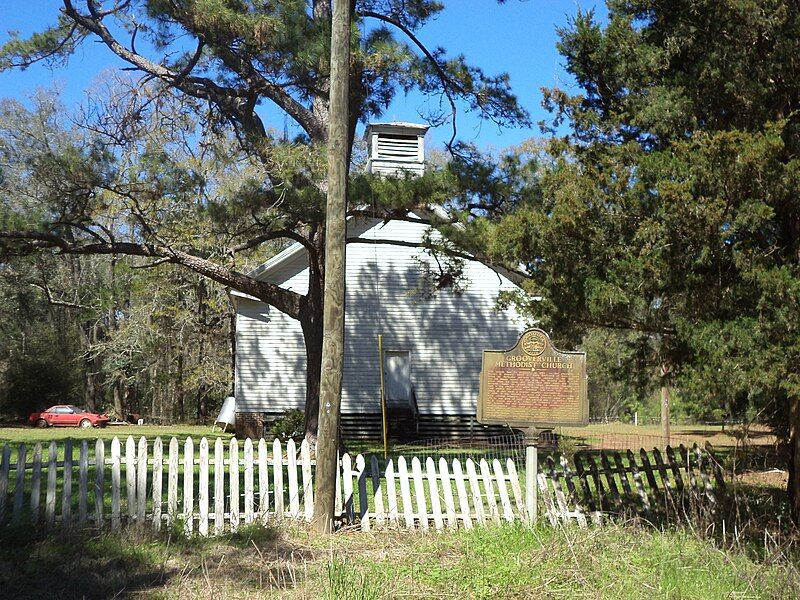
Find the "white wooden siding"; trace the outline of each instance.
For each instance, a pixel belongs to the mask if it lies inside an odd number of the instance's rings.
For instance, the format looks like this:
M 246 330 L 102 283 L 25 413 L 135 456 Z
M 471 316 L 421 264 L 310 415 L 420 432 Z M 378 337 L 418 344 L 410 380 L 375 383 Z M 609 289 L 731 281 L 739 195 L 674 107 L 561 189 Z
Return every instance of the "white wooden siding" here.
M 502 349 L 512 347 L 525 324 L 513 310 L 494 311 L 500 289 L 515 289 L 513 283 L 478 262 L 467 263 L 465 273 L 469 282 L 461 295 L 443 289 L 431 300 L 412 295 L 420 276 L 420 259 L 428 260 L 424 252 L 416 248 L 371 244 L 347 244 L 347 294 L 343 412 L 378 412 L 380 379 L 377 334 L 383 333 L 385 350 L 408 350 L 411 357 L 411 377 L 420 412 L 424 414 L 474 414 L 482 349 Z M 305 386 L 305 352 L 299 324 L 276 310 L 254 301 L 240 299 L 237 320 L 237 351 L 236 392 L 238 409 L 244 411 L 280 411 L 303 406 Z M 361 223 L 352 224 L 362 237 L 406 241 L 419 241 L 427 229 L 425 225 L 397 221 L 366 227 Z M 304 253 L 298 253 L 299 258 L 284 262 L 273 272 L 269 269 L 262 274 L 265 279 L 305 293 L 307 273 Z

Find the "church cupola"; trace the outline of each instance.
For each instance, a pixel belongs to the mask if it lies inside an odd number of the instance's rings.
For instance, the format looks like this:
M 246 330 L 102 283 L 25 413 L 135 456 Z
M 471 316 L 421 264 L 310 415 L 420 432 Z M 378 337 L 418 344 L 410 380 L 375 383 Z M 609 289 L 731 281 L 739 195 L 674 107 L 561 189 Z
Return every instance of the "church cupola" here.
M 383 175 L 401 175 L 406 172 L 416 175 L 421 175 L 424 171 L 425 160 L 424 151 L 424 138 L 429 126 L 412 123 L 395 122 L 391 123 L 378 123 L 368 125 L 365 134 L 368 146 L 368 153 L 367 172 Z

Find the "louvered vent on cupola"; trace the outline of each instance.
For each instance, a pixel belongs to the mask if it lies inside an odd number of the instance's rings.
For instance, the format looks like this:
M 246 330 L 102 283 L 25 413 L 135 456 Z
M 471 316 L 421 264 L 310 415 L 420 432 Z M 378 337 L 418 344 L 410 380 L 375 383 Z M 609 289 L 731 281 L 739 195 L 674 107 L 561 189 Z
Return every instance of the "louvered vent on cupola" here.
M 398 175 L 407 172 L 417 175 L 424 173 L 424 137 L 429 127 L 423 125 L 408 123 L 385 123 L 381 124 L 370 124 L 367 128 L 365 136 L 368 144 L 368 153 L 367 172 L 385 175 Z

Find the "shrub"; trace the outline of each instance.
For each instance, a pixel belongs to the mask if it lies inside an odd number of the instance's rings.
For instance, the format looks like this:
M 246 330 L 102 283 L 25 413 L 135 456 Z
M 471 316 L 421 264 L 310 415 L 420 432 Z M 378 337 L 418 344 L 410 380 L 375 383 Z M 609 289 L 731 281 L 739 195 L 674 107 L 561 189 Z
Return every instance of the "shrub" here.
M 305 431 L 305 419 L 303 411 L 296 409 L 292 409 L 287 411 L 279 418 L 273 422 L 270 428 L 270 435 L 283 441 L 290 439 L 298 441 L 304 437 Z

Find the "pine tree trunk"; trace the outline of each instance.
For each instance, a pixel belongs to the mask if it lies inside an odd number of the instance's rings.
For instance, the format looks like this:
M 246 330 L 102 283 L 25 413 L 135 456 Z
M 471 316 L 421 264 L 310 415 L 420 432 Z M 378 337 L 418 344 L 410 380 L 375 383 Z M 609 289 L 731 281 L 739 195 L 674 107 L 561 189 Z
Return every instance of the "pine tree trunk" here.
M 793 396 L 790 400 L 789 446 L 790 450 L 789 469 L 789 474 L 787 488 L 790 506 L 790 512 L 793 520 L 796 525 L 800 525 L 800 396 Z
M 305 411 L 305 436 L 312 448 L 316 446 L 319 418 L 319 402 L 322 354 L 323 331 L 322 327 L 323 317 L 323 310 L 324 268 L 320 263 L 324 254 L 324 235 L 321 230 L 316 237 L 317 252 L 310 256 L 309 289 L 301 309 L 300 322 L 303 333 L 306 352 L 306 386 Z
M 306 350 L 306 361 L 307 365 L 306 374 L 305 423 L 305 437 L 313 447 L 316 445 L 319 415 L 319 400 L 322 353 L 322 329 L 320 320 L 313 320 L 312 322 L 302 323 Z

